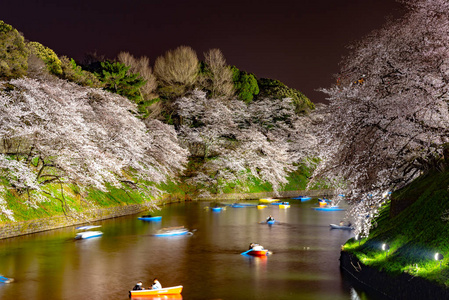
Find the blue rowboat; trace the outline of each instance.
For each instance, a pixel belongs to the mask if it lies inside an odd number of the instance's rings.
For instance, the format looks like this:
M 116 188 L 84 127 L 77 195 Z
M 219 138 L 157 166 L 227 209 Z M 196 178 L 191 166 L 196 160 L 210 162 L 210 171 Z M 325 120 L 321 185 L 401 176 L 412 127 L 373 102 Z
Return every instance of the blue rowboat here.
M 0 275 L 0 283 L 10 283 L 14 281 L 14 279 L 12 278 L 8 278 Z
M 163 216 L 142 216 L 137 218 L 140 220 L 149 221 L 160 221 L 162 217 Z
M 160 230 L 158 232 L 153 235 L 156 236 L 173 236 L 186 235 L 191 233 L 185 228 L 175 228 L 173 229 L 168 228 Z
M 217 212 L 224 210 L 223 209 L 223 207 L 212 207 L 211 210 Z
M 76 234 L 75 239 L 88 239 L 102 236 L 103 234 L 103 232 L 99 231 L 84 231 L 86 232 L 81 232 Z
M 276 203 L 271 203 L 271 205 L 289 205 L 289 202 L 274 202 Z
M 305 196 L 298 196 L 300 197 L 295 197 L 290 199 L 301 200 L 301 202 L 304 202 L 312 199 L 311 197 Z
M 318 198 L 319 203 L 320 202 L 324 202 L 329 203 L 332 201 L 330 199 L 322 198 Z
M 238 208 L 250 207 L 254 207 L 258 205 L 257 204 L 253 204 L 241 203 L 233 203 L 231 206 L 231 207 Z
M 82 226 L 74 228 L 77 230 L 89 230 L 89 229 L 101 227 L 101 225 L 85 225 L 87 226 Z
M 322 211 L 341 211 L 346 210 L 337 206 L 331 206 L 329 207 L 316 207 L 312 208 L 315 210 Z
M 275 220 L 273 219 L 274 220 L 270 220 L 266 222 L 267 224 L 271 225 L 275 224 Z

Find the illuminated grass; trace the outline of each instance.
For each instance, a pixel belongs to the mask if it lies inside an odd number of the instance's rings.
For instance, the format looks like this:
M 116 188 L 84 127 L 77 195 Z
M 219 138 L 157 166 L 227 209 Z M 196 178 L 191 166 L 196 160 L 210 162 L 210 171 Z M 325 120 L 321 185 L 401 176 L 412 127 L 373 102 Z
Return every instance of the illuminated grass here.
M 443 173 L 434 171 L 421 177 L 405 188 L 394 193 L 393 198 L 381 211 L 379 216 L 376 220 L 378 226 L 371 231 L 368 239 L 364 239 L 359 243 L 351 238 L 344 246 L 344 250 L 354 254 L 365 264 L 387 272 L 393 275 L 402 273 L 406 273 L 424 278 L 449 287 L 449 244 L 447 240 L 449 236 L 449 223 L 443 220 L 444 213 L 449 210 L 449 172 Z M 386 243 L 391 247 L 387 257 L 381 249 L 382 243 Z M 436 252 L 443 254 L 442 266 L 433 258 Z M 398 211 L 399 206 L 407 207 L 400 212 L 391 217 L 391 209 Z

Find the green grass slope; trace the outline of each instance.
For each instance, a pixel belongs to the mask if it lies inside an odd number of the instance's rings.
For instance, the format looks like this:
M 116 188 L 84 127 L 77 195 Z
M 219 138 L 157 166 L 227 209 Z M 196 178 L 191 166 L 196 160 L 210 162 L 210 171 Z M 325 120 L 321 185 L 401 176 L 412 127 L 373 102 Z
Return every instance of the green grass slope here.
M 405 272 L 430 280 L 449 287 L 449 222 L 445 220 L 449 207 L 449 172 L 442 173 L 434 171 L 422 176 L 406 187 L 394 193 L 391 200 L 382 207 L 380 215 L 374 222 L 375 226 L 370 233 L 369 238 L 361 241 L 349 240 L 344 246 L 345 251 L 353 253 L 365 264 L 395 275 Z M 444 258 L 440 269 L 440 263 L 433 258 L 437 252 L 443 254 Z M 387 254 L 382 249 L 383 242 L 390 246 L 390 250 Z

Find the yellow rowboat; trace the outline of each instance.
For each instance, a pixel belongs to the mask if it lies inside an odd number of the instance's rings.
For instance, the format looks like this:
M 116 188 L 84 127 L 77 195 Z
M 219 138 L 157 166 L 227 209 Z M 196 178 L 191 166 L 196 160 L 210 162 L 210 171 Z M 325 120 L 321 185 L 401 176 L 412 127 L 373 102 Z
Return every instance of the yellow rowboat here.
M 170 295 L 174 295 L 181 294 L 183 287 L 184 286 L 173 286 L 175 287 L 170 287 L 159 289 L 138 290 L 133 290 L 129 291 L 131 297 L 149 296 Z
M 267 205 L 264 205 L 261 204 L 257 205 L 258 210 L 259 209 L 262 209 L 267 207 Z
M 281 204 L 280 203 L 279 208 L 286 209 L 284 208 L 289 208 L 290 206 L 290 204 Z
M 271 198 L 262 198 L 264 199 L 259 199 L 259 202 L 264 203 L 269 203 L 273 202 L 280 201 L 279 199 Z

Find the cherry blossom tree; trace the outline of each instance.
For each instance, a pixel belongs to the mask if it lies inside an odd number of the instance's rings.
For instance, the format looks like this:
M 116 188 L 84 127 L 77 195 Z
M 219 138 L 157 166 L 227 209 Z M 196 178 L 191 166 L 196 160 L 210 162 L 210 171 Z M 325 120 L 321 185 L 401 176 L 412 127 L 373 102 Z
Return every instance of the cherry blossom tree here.
M 1 143 L 0 166 L 0 173 L 8 179 L 13 187 L 20 191 L 39 190 L 48 183 L 57 183 L 74 182 L 84 187 L 89 186 L 104 190 L 106 182 L 118 186 L 126 180 L 124 173 L 133 174 L 138 178 L 155 183 L 163 182 L 170 176 L 174 176 L 183 170 L 187 157 L 187 151 L 180 147 L 173 127 L 152 119 L 145 124 L 135 116 L 136 106 L 125 98 L 99 89 L 85 88 L 58 79 L 43 81 L 26 78 L 3 82 L 0 88 L 0 139 Z M 149 188 L 149 194 L 158 192 L 157 188 Z
M 444 167 L 449 137 L 448 89 L 449 84 L 449 2 L 444 0 L 403 1 L 409 8 L 409 12 L 401 19 L 389 23 L 379 30 L 375 31 L 353 46 L 353 51 L 342 63 L 341 71 L 337 76 L 337 83 L 333 86 L 323 90 L 328 96 L 329 103 L 325 125 L 320 139 L 322 164 L 318 167 L 315 173 L 316 178 L 327 178 L 330 185 L 336 188 L 337 193 L 344 193 L 350 196 L 352 206 L 349 212 L 356 221 L 356 234 L 368 235 L 374 217 L 380 204 L 386 199 L 385 193 L 402 187 L 430 168 Z
M 208 191 L 215 189 L 219 194 L 228 183 L 241 183 L 242 188 L 250 178 L 256 178 L 264 182 L 269 182 L 275 191 L 279 190 L 283 184 L 287 183 L 286 176 L 295 169 L 294 164 L 306 156 L 293 153 L 299 139 L 304 136 L 298 134 L 300 126 L 304 121 L 295 114 L 293 105 L 290 99 L 263 99 L 255 101 L 248 105 L 237 99 L 208 99 L 205 92 L 196 90 L 188 96 L 178 99 L 175 103 L 177 112 L 181 118 L 181 125 L 179 131 L 179 135 L 182 142 L 190 151 L 192 157 L 199 157 L 203 163 L 195 170 L 195 174 L 189 179 L 189 183 L 204 187 L 201 192 L 204 197 L 208 197 Z M 302 145 L 309 145 L 311 141 L 302 141 Z

